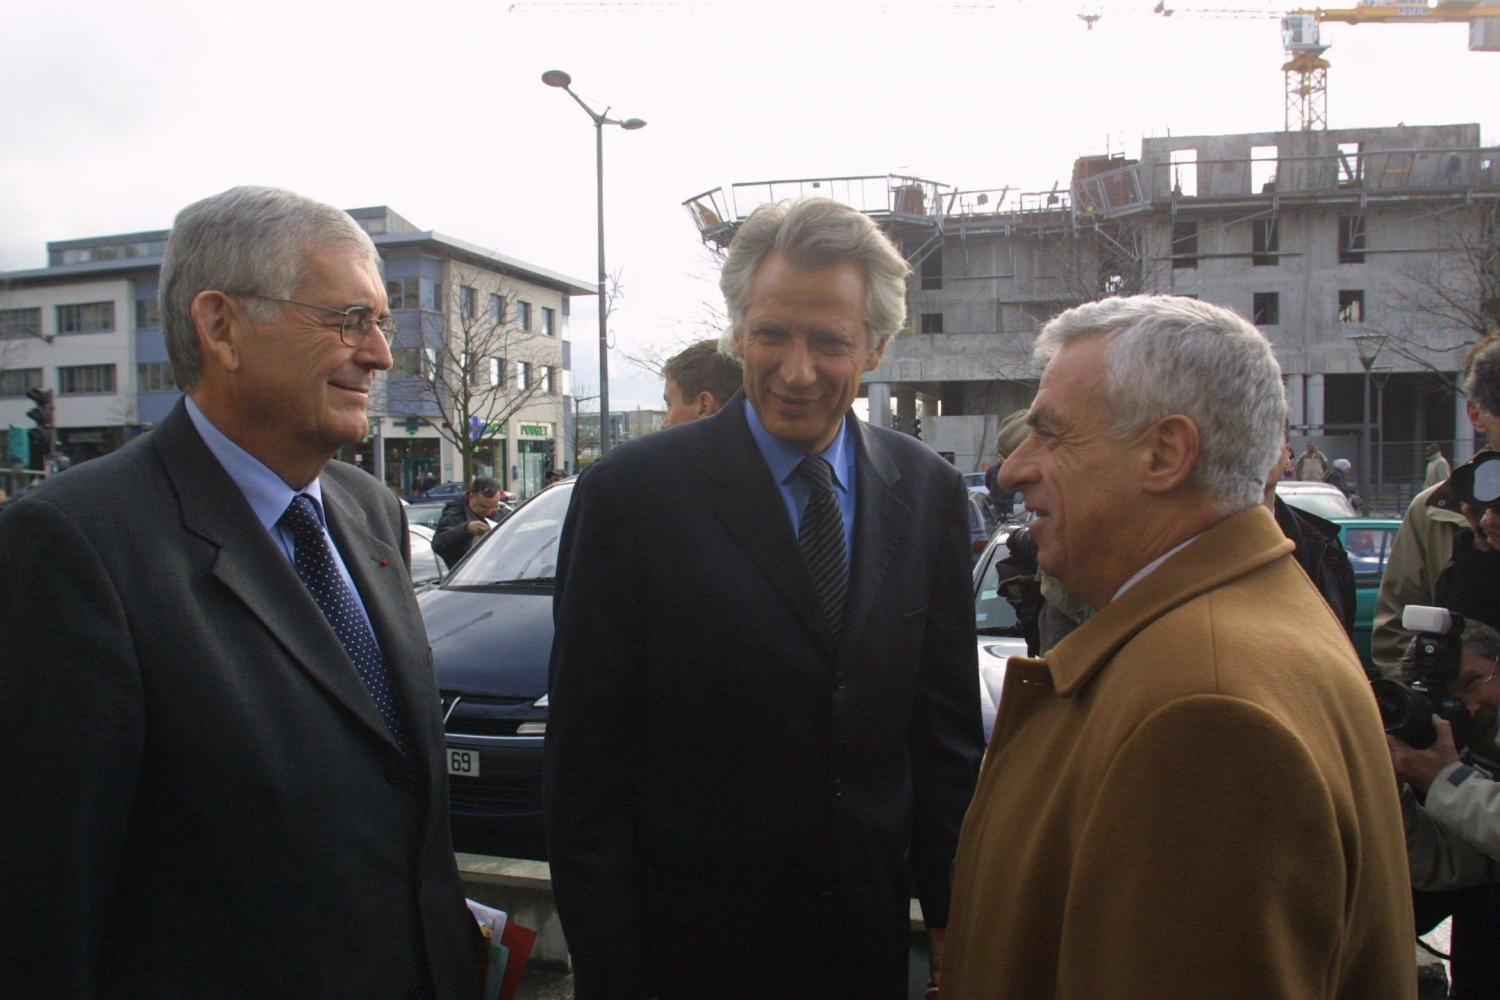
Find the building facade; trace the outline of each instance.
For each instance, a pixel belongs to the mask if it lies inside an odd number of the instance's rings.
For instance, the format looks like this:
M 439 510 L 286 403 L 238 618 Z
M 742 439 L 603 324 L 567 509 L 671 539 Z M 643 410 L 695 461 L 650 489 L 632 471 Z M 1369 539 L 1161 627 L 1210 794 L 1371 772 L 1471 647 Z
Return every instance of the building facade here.
M 421 230 L 386 206 L 350 210 L 381 252 L 392 314 L 397 320 L 393 369 L 379 377 L 372 396 L 371 437 L 340 457 L 369 469 L 404 494 L 426 481 L 460 479 L 464 469 L 457 442 L 464 433 L 482 441 L 475 472 L 495 476 L 511 491 L 527 496 L 541 488 L 555 456 L 571 455 L 568 321 L 572 296 L 595 294 L 591 285 L 436 232 Z M 0 274 L 0 428 L 7 440 L 30 427 L 28 389 L 55 390 L 56 452 L 76 463 L 110 451 L 161 421 L 180 396 L 168 361 L 158 299 L 158 279 L 169 230 L 49 242 L 47 267 Z
M 726 247 L 737 223 L 763 202 L 789 197 L 830 196 L 867 212 L 892 234 L 914 267 L 908 294 L 909 326 L 864 381 L 872 421 L 911 431 L 920 420 L 923 438 L 967 472 L 991 460 L 999 420 L 1031 401 L 1039 374 L 1029 359 L 1035 335 L 1045 321 L 1071 305 L 1109 295 L 1151 292 L 1188 295 L 1232 308 L 1258 325 L 1272 342 L 1286 377 L 1294 444 L 1314 437 L 1326 453 L 1353 461 L 1361 481 L 1396 505 L 1423 476 L 1422 448 L 1431 441 L 1459 460 L 1471 453 L 1475 439 L 1454 386 L 1466 345 L 1500 321 L 1500 149 L 1482 147 L 1479 125 L 1465 124 L 1147 139 L 1138 157 L 1100 156 L 1077 159 L 1070 178 L 1047 191 L 961 190 L 920 178 L 892 176 L 806 179 L 716 188 L 685 203 L 705 243 Z

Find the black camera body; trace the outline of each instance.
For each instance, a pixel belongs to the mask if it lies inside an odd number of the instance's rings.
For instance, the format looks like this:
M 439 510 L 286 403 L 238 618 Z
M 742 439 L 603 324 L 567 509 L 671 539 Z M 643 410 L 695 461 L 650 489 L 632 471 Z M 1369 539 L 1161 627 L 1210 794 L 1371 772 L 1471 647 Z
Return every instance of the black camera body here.
M 1465 623 L 1463 617 L 1440 608 L 1409 604 L 1403 611 L 1402 627 L 1415 633 L 1406 660 L 1415 678 L 1410 686 L 1384 678 L 1374 679 L 1372 683 L 1385 732 L 1418 749 L 1424 749 L 1436 742 L 1437 734 L 1431 718 L 1435 715 L 1451 724 L 1455 746 L 1461 750 L 1468 744 L 1472 728 L 1472 718 L 1460 699 L 1442 692 L 1459 675 L 1462 649 L 1461 636 Z

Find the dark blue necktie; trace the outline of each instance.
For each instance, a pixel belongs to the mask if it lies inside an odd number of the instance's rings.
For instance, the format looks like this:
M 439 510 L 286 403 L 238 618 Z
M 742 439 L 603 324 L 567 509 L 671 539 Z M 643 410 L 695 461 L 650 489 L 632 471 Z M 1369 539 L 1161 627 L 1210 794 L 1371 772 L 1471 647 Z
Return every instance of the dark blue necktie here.
M 409 747 L 387 668 L 372 631 L 351 588 L 340 574 L 324 533 L 316 502 L 305 494 L 297 494 L 279 521 L 279 526 L 290 532 L 294 541 L 295 569 L 337 635 L 384 720 L 404 753 L 408 753 Z
M 842 514 L 833 492 L 833 473 L 828 463 L 822 458 L 808 456 L 796 469 L 812 488 L 811 496 L 802 515 L 799 533 L 799 546 L 819 597 L 826 618 L 836 640 L 842 631 L 849 576 L 845 547 L 845 534 Z

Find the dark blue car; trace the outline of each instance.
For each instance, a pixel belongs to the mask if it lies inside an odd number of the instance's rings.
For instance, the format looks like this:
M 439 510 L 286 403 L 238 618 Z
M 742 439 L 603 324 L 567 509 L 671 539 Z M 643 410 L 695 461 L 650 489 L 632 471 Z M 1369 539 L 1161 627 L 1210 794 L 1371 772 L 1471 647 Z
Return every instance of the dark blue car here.
M 559 538 L 574 482 L 566 480 L 542 491 L 482 538 L 439 586 L 420 595 L 419 602 L 432 649 L 443 709 L 453 834 L 457 850 L 532 858 L 544 858 L 541 806 L 541 752 L 546 729 L 548 665 L 553 634 L 552 605 Z

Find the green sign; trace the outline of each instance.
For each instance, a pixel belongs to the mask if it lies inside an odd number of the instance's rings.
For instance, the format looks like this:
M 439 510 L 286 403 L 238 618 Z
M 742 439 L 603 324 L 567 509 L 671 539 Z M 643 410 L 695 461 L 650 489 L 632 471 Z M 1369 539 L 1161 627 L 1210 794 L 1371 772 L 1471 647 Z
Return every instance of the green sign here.
M 551 429 L 550 424 L 543 423 L 539 424 L 525 423 L 519 423 L 519 436 L 523 437 L 546 438 L 551 438 Z

